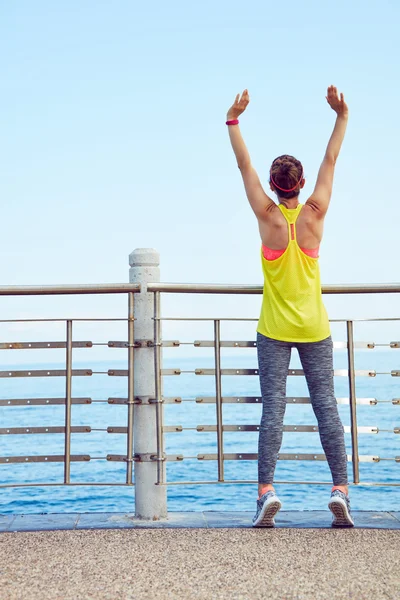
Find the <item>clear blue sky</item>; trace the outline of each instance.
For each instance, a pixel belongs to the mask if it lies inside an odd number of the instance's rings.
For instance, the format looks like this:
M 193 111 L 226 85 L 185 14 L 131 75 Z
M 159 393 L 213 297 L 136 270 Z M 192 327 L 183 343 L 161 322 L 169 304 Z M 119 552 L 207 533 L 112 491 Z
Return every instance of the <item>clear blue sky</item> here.
M 241 130 L 262 182 L 267 183 L 269 165 L 278 154 L 291 153 L 303 162 L 307 183 L 300 198 L 303 203 L 311 192 L 336 117 L 325 101 L 327 85 L 334 84 L 344 93 L 350 112 L 348 130 L 337 165 L 332 203 L 327 216 L 320 263 L 323 283 L 378 282 L 399 281 L 399 95 L 399 2 L 389 1 L 323 3 L 319 1 L 255 2 L 145 2 L 92 0 L 0 2 L 0 53 L 2 60 L 0 87 L 1 134 L 0 155 L 0 191 L 2 202 L 1 284 L 34 284 L 128 282 L 128 254 L 137 247 L 155 247 L 161 254 L 161 281 L 173 282 L 262 283 L 257 222 L 248 204 L 226 131 L 225 114 L 237 93 L 248 87 L 252 101 L 241 119 Z M 346 316 L 351 307 L 361 308 L 362 315 L 397 314 L 398 298 L 387 298 L 378 306 L 376 298 L 348 301 L 335 297 L 326 300 L 331 317 Z M 11 303 L 1 298 L 3 315 L 33 313 L 26 300 Z M 64 315 L 73 304 L 67 297 L 35 305 Z M 104 314 L 116 301 L 106 297 L 93 308 Z M 232 302 L 232 311 L 240 312 L 239 304 Z

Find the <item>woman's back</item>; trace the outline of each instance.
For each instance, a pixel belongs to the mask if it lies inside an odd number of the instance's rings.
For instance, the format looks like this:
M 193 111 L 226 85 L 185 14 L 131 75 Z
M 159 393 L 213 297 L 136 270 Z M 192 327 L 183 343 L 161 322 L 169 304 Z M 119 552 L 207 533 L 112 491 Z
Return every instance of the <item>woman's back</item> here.
M 269 218 L 266 220 L 259 220 L 259 228 L 261 240 L 263 245 L 271 249 L 278 250 L 284 249 L 288 246 L 289 240 L 289 233 L 286 221 L 278 205 L 276 205 L 269 211 Z M 314 211 L 310 206 L 305 203 L 299 215 L 295 225 L 296 229 L 296 235 L 298 243 L 301 248 L 312 249 L 318 247 L 321 243 L 323 232 L 323 220 L 317 219 Z
M 261 254 L 262 267 L 264 278 L 264 286 L 263 301 L 257 331 L 263 335 L 270 338 L 283 341 L 304 342 L 317 342 L 327 338 L 330 334 L 329 319 L 322 300 L 318 256 L 312 256 L 301 248 L 297 239 L 296 230 L 296 225 L 305 207 L 299 203 L 296 208 L 290 209 L 281 204 L 278 208 L 285 223 L 288 239 L 287 247 L 272 261 L 265 256 L 265 247 L 263 246 Z

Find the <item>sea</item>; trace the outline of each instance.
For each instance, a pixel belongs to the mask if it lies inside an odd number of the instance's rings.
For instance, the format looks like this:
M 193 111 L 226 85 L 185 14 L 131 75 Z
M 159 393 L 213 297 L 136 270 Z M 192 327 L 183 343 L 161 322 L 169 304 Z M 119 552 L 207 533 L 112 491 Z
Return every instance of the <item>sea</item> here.
M 197 425 L 216 425 L 216 408 L 214 404 L 197 404 L 195 398 L 215 395 L 215 380 L 213 376 L 194 374 L 195 369 L 214 368 L 214 357 L 210 355 L 187 355 L 176 359 L 172 354 L 164 358 L 163 369 L 181 369 L 181 375 L 163 376 L 163 393 L 165 397 L 177 396 L 185 399 L 181 403 L 164 405 L 164 425 L 182 426 L 183 431 L 164 434 L 166 454 L 183 455 L 184 460 L 167 463 L 167 481 L 187 484 L 167 486 L 168 511 L 197 511 L 208 510 L 233 511 L 254 510 L 257 494 L 257 461 L 225 460 L 225 479 L 254 481 L 246 484 L 191 484 L 198 481 L 214 481 L 218 480 L 217 461 L 198 461 L 197 454 L 217 452 L 216 432 L 197 432 Z M 391 484 L 400 484 L 400 433 L 394 433 L 400 426 L 400 404 L 394 404 L 393 399 L 400 398 L 399 379 L 391 373 L 400 367 L 400 349 L 358 350 L 355 359 L 356 370 L 376 371 L 376 376 L 356 376 L 357 398 L 376 398 L 377 404 L 357 404 L 358 427 L 377 427 L 377 433 L 358 433 L 359 456 L 380 457 L 375 461 L 359 462 L 360 485 L 352 485 L 351 433 L 345 433 L 352 510 L 400 510 L 400 487 Z M 127 425 L 127 406 L 106 403 L 109 397 L 127 397 L 127 377 L 108 376 L 108 369 L 127 369 L 127 360 L 93 362 L 88 360 L 73 363 L 73 369 L 91 369 L 97 374 L 87 377 L 73 377 L 72 397 L 90 397 L 95 403 L 72 406 L 72 425 L 91 426 L 91 433 L 73 433 L 71 437 L 71 454 L 90 454 L 90 462 L 71 462 L 71 482 L 101 482 L 124 483 L 126 475 L 125 463 L 104 460 L 107 454 L 126 454 L 126 435 L 106 433 L 107 427 Z M 0 513 L 134 512 L 134 486 L 74 486 L 0 487 Z M 275 473 L 275 488 L 282 502 L 283 510 L 327 510 L 332 480 L 327 461 L 278 460 Z M 0 406 L 0 427 L 64 426 L 65 406 Z M 64 434 L 26 434 L 22 435 L 0 435 L 0 456 L 64 454 Z M 52 398 L 65 396 L 65 377 L 0 378 L 0 398 Z M 63 463 L 0 464 L 0 484 L 63 483 Z M 323 453 L 318 432 L 291 432 L 284 432 L 280 453 Z M 260 392 L 258 375 L 227 375 L 222 377 L 222 396 L 258 396 Z M 261 406 L 257 404 L 223 404 L 223 420 L 225 424 L 260 424 Z M 224 432 L 224 453 L 257 453 L 258 432 Z M 288 404 L 283 425 L 318 425 L 311 404 Z M 222 353 L 222 368 L 258 368 L 255 349 Z M 288 376 L 287 396 L 309 396 L 303 376 Z M 3 365 L 1 369 L 65 369 L 65 362 L 46 364 Z M 348 377 L 335 375 L 335 393 L 338 398 L 349 398 Z M 334 356 L 334 369 L 347 369 L 346 350 L 336 350 Z M 337 404 L 343 426 L 350 426 L 350 408 L 348 404 Z M 293 350 L 290 368 L 301 368 L 297 352 Z M 295 482 L 327 482 L 320 484 L 296 484 Z M 384 484 L 378 486 L 362 485 L 363 482 Z

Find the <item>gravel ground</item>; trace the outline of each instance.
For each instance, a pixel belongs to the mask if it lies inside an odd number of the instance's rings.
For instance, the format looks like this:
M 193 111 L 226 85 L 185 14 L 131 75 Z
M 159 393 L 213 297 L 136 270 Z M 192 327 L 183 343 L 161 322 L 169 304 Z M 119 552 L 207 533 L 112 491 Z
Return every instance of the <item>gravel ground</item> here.
M 267 598 L 273 600 L 348 600 L 381 599 L 400 600 L 400 531 L 390 530 L 248 529 L 171 529 L 167 530 L 116 530 L 13 532 L 0 534 L 0 600 L 76 600 L 93 598 L 97 600 L 144 599 L 254 600 Z

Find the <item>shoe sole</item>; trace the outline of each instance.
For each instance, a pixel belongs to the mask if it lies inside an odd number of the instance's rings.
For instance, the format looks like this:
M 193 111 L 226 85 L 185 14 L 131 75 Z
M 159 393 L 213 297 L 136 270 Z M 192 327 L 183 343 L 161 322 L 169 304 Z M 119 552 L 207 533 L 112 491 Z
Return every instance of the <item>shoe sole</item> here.
M 328 502 L 328 507 L 335 517 L 335 519 L 332 523 L 332 527 L 353 527 L 354 523 L 348 511 L 346 503 L 343 499 L 337 497 Z
M 270 502 L 266 501 L 263 507 L 257 520 L 253 523 L 253 527 L 274 527 L 275 525 L 274 517 L 281 508 L 282 504 L 278 498 L 271 500 Z

